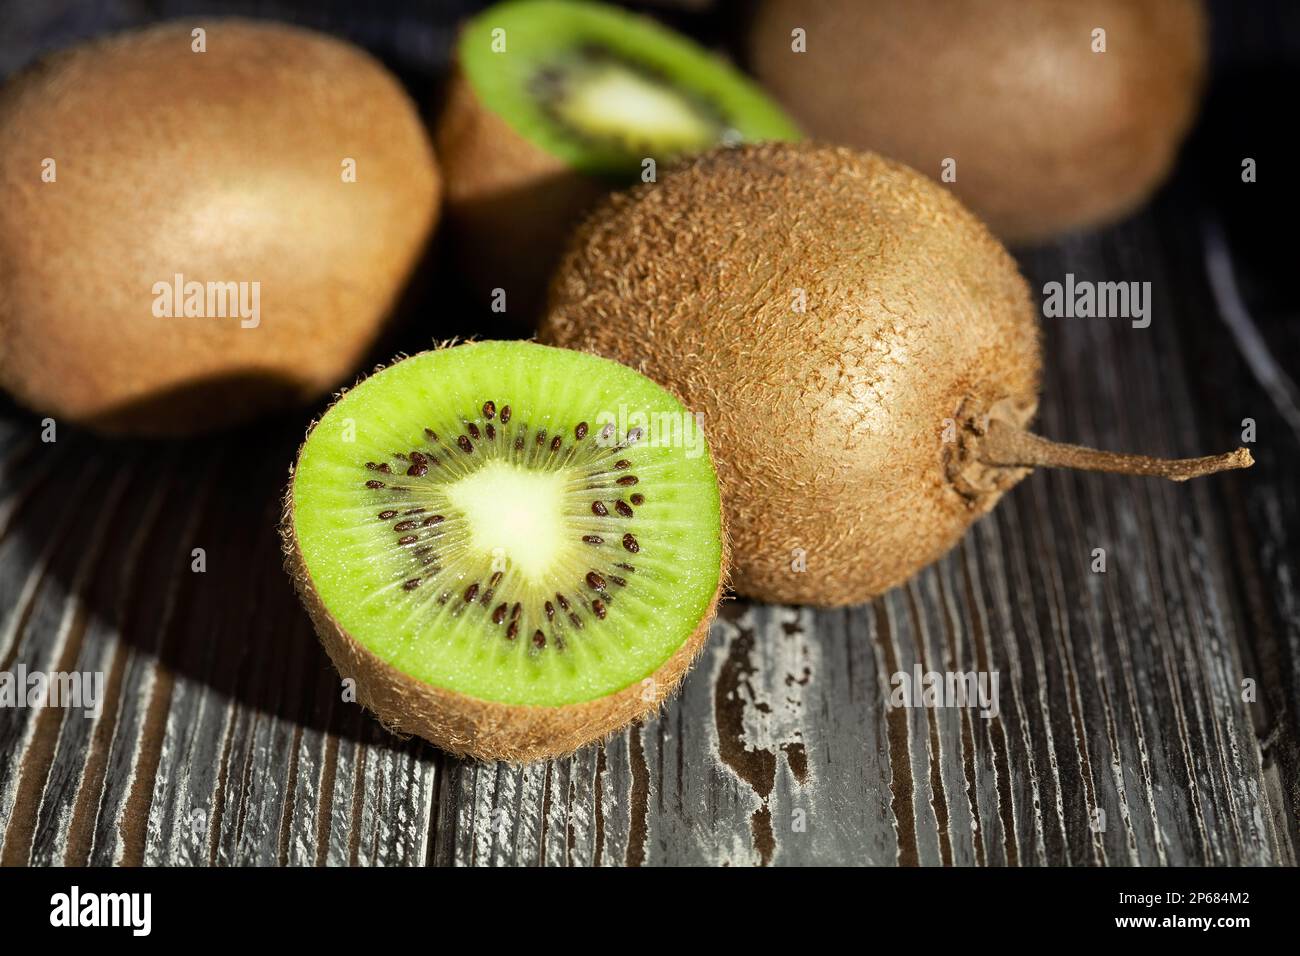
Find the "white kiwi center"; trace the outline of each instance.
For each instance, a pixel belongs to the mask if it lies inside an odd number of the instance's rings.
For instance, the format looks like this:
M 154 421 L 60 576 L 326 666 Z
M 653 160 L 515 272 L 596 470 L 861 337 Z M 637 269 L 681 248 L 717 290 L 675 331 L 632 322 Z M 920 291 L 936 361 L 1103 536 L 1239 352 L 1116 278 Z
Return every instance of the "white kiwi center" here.
M 698 148 L 713 144 L 719 136 L 715 126 L 692 104 L 670 87 L 618 64 L 602 64 L 583 72 L 580 82 L 573 82 L 557 106 L 557 112 L 570 124 L 591 134 L 650 142 L 668 150 Z
M 449 501 L 465 517 L 470 529 L 469 547 L 486 561 L 501 567 L 507 564 L 532 583 L 545 583 L 547 574 L 570 548 L 566 542 L 574 536 L 567 533 L 564 512 L 566 474 L 562 471 L 530 471 L 502 461 L 493 461 L 445 487 Z

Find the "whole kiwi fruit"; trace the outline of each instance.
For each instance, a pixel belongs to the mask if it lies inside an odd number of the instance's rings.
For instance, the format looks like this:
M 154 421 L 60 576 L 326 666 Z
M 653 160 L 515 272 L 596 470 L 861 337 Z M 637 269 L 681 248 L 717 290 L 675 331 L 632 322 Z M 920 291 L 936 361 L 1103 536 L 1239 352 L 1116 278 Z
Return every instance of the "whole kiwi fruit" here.
M 820 0 L 816 3 L 764 0 L 756 11 L 748 38 L 748 56 L 755 73 L 814 138 L 880 152 L 937 179 L 953 159 L 951 189 L 1005 241 L 1029 242 L 1118 219 L 1142 203 L 1166 176 L 1197 108 L 1207 56 L 1206 17 L 1201 0 L 986 0 Z
M 942 187 L 905 166 L 870 153 L 810 144 L 770 144 L 713 151 L 649 184 L 607 199 L 578 232 L 553 282 L 542 341 L 596 352 L 630 365 L 675 393 L 703 418 L 716 456 L 733 547 L 733 583 L 738 592 L 769 601 L 836 605 L 861 602 L 903 581 L 950 549 L 970 525 L 1037 464 L 1184 477 L 1250 464 L 1248 453 L 1166 462 L 1054 444 L 1022 430 L 1036 410 L 1041 362 L 1039 327 L 1031 295 L 1012 258 L 984 226 Z
M 349 376 L 374 342 L 436 220 L 440 180 L 432 149 L 413 104 L 395 78 L 363 50 L 318 33 L 270 22 L 206 20 L 165 24 L 83 44 L 50 57 L 11 79 L 0 94 L 0 189 L 0 385 L 33 410 L 109 432 L 155 435 L 189 434 L 246 420 L 264 411 L 315 399 Z

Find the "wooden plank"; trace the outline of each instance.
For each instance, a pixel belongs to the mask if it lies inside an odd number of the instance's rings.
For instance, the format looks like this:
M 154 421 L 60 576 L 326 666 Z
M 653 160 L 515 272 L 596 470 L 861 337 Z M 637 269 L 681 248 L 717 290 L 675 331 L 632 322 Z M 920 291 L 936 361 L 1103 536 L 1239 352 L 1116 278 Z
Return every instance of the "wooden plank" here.
M 14 582 L 29 568 L 4 628 L 10 650 L 5 656 L 4 670 L 14 675 L 15 685 L 22 672 L 44 674 L 67 671 L 76 659 L 85 627 L 84 609 L 79 594 L 101 553 L 111 511 L 101 510 L 79 524 L 71 509 L 59 510 L 26 547 L 29 553 L 39 554 L 34 566 L 18 564 Z M 7 825 L 0 841 L 0 862 L 9 865 L 28 862 L 63 719 L 85 720 L 80 711 L 61 709 L 28 699 L 25 707 L 6 707 L 0 729 L 0 811 L 4 811 Z M 101 475 L 94 466 L 75 470 L 76 474 L 55 470 L 43 479 L 39 494 L 28 501 L 26 507 L 54 506 L 59 500 L 78 499 Z M 106 500 L 111 504 L 119 499 L 126 485 L 118 480 Z M 72 528 L 86 536 L 85 546 L 78 548 Z M 22 546 L 7 533 L 5 539 L 19 554 Z M 17 686 L 17 693 L 27 697 L 28 687 Z M 65 783 L 61 773 L 52 782 Z
M 1047 471 L 1030 477 L 940 563 L 866 607 L 827 611 L 728 602 L 682 692 L 656 717 L 564 759 L 520 768 L 458 761 L 419 741 L 397 739 L 345 700 L 278 563 L 277 506 L 302 423 L 289 421 L 178 445 L 116 444 L 61 430 L 58 443 L 42 443 L 37 419 L 0 405 L 0 668 L 102 670 L 110 697 L 97 721 L 56 709 L 0 711 L 0 863 L 390 865 L 782 865 L 1295 864 L 1300 801 L 1300 497 L 1295 479 L 1300 440 L 1222 322 L 1205 271 L 1199 224 L 1175 197 L 1126 226 L 1026 254 L 1022 263 L 1034 287 L 1061 277 L 1151 281 L 1156 312 L 1150 329 L 1101 319 L 1047 320 L 1042 430 L 1051 437 L 1164 454 L 1190 454 L 1234 446 L 1243 416 L 1258 420 L 1257 468 L 1184 485 Z M 426 96 L 451 39 L 450 22 L 380 26 L 328 5 L 309 15 L 384 52 Z M 888 708 L 892 675 L 922 670 L 998 672 L 999 715 L 986 720 L 973 709 Z M 1263 347 L 1280 368 L 1300 368 L 1300 332 L 1263 323 Z M 420 348 L 428 334 L 408 329 L 396 347 Z M 1094 548 L 1106 549 L 1107 572 L 1091 571 Z M 208 569 L 192 571 L 193 548 L 204 548 Z M 1258 700 L 1242 700 L 1244 679 L 1257 682 Z M 93 33 L 104 25 L 79 19 L 70 29 Z M 45 33 L 28 23 L 18 43 Z M 17 61 L 0 42 L 0 65 Z

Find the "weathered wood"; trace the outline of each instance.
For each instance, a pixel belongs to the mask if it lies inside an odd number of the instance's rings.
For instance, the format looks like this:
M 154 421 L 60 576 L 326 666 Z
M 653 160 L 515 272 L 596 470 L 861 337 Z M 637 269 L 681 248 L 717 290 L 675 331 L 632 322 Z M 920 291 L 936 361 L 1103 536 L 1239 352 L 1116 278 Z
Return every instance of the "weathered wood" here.
M 61 428 L 57 443 L 42 443 L 39 420 L 8 406 L 0 407 L 0 667 L 103 671 L 110 694 L 97 720 L 57 708 L 0 710 L 0 861 L 7 864 L 576 865 L 732 864 L 1295 864 L 1300 800 L 1300 504 L 1296 480 L 1300 438 L 1241 357 L 1206 281 L 1198 221 L 1172 201 L 1122 227 L 1036 252 L 1022 260 L 1033 287 L 1062 278 L 1152 281 L 1154 318 L 1146 330 L 1115 319 L 1047 319 L 1043 433 L 1097 446 L 1182 456 L 1234 447 L 1245 416 L 1259 422 L 1256 469 L 1185 484 L 1042 471 L 1030 477 L 941 562 L 864 608 L 821 610 L 727 603 L 696 668 L 660 716 L 562 760 L 523 767 L 460 762 L 419 741 L 396 740 L 342 695 L 282 570 L 275 527 L 286 470 L 302 430 L 294 419 L 186 444 L 115 444 Z M 985 720 L 973 708 L 889 709 L 890 675 L 922 670 L 998 672 L 1000 714 Z M 316 24 L 340 27 L 432 85 L 431 74 L 445 64 L 453 15 L 436 24 L 335 22 L 325 7 Z M 1268 327 L 1264 342 L 1282 368 L 1300 368 L 1300 338 L 1293 325 Z M 17 64 L 13 48 L 48 34 L 27 26 L 0 47 L 0 65 Z M 413 325 L 396 345 L 419 349 L 433 333 Z M 1092 572 L 1093 549 L 1106 549 L 1107 573 Z M 1258 700 L 1243 701 L 1243 679 L 1258 682 Z M 193 571 L 193 549 L 204 548 L 206 571 Z

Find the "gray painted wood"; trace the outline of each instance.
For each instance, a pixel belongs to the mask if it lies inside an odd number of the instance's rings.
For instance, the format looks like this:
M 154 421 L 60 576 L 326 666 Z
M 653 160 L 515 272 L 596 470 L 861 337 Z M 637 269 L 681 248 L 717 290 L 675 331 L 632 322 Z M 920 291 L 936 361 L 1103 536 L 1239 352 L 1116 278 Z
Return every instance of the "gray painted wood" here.
M 1300 513 L 1296 477 L 1300 441 L 1236 352 L 1205 283 L 1195 227 L 1167 208 L 1124 227 L 1036 252 L 1022 261 L 1034 287 L 1071 271 L 1081 278 L 1151 280 L 1157 309 L 1151 328 L 1137 331 L 1116 320 L 1047 320 L 1043 433 L 1105 447 L 1184 455 L 1234 447 L 1244 416 L 1260 422 L 1256 469 L 1181 486 L 1109 476 L 1038 472 L 1020 486 L 949 555 L 904 586 L 859 609 L 819 610 L 728 602 L 695 669 L 663 714 L 563 760 L 521 767 L 460 762 L 419 741 L 395 739 L 342 696 L 283 573 L 274 526 L 286 470 L 302 428 L 299 420 L 181 445 L 114 444 L 61 428 L 56 444 L 42 443 L 37 419 L 0 407 L 0 668 L 102 670 L 109 697 L 98 719 L 59 709 L 0 711 L 0 863 L 19 864 L 549 865 L 774 865 L 1295 864 L 1300 796 Z M 889 675 L 922 669 L 998 671 L 1000 715 L 985 720 L 969 709 L 888 709 Z M 449 28 L 374 31 L 348 27 L 401 64 L 429 70 L 444 61 Z M 48 44 L 51 32 L 28 20 L 0 53 L 6 69 L 19 61 L 13 46 Z M 69 28 L 86 34 L 142 15 L 124 2 Z M 1300 340 L 1283 330 L 1268 340 L 1282 367 L 1297 368 Z M 1090 571 L 1093 548 L 1106 549 L 1108 572 Z M 207 571 L 191 571 L 192 548 L 206 549 Z M 1243 701 L 1242 680 L 1257 682 L 1258 699 Z

